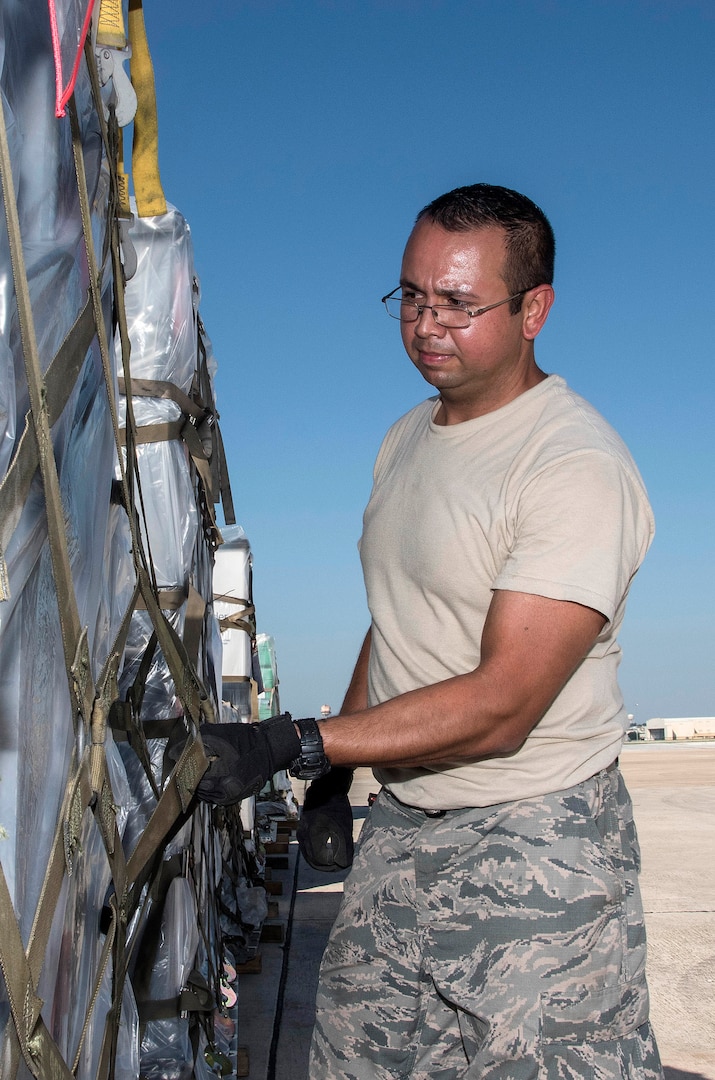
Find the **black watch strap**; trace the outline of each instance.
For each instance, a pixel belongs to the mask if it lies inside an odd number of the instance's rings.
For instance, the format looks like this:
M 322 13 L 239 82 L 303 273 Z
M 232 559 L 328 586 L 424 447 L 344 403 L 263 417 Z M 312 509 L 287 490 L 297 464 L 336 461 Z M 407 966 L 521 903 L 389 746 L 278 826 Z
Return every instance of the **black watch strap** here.
M 300 731 L 301 751 L 299 757 L 292 762 L 289 769 L 291 775 L 301 779 L 313 780 L 327 773 L 330 769 L 330 764 L 325 754 L 322 740 L 317 721 L 313 718 L 294 719 L 293 722 Z

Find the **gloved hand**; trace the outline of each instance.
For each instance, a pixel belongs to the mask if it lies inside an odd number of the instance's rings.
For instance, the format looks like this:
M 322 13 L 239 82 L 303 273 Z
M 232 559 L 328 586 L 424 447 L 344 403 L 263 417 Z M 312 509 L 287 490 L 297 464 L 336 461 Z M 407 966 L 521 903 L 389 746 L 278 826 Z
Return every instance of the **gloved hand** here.
M 297 839 L 301 853 L 310 866 L 320 871 L 331 872 L 349 867 L 353 859 L 353 817 L 348 795 L 353 776 L 352 770 L 341 767 L 333 767 L 328 773 L 312 782 L 306 794 L 297 831 Z
M 201 800 L 222 805 L 228 805 L 259 792 L 275 772 L 285 769 L 300 756 L 301 743 L 290 714 L 286 713 L 257 723 L 201 724 L 200 732 L 209 762 L 209 767 L 199 782 L 196 793 Z

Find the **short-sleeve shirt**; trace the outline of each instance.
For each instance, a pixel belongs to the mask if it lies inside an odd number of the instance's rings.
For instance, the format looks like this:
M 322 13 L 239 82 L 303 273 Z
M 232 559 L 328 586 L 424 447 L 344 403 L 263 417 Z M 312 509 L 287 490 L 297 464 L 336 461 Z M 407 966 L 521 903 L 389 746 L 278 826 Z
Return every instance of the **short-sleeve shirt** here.
M 426 400 L 396 422 L 385 437 L 375 465 L 373 490 L 364 515 L 360 552 L 373 628 L 368 677 L 369 705 L 473 670 L 479 665 L 482 632 L 494 590 L 512 590 L 578 603 L 599 611 L 608 619 L 593 648 L 517 752 L 472 763 L 375 770 L 376 778 L 407 804 L 438 809 L 488 805 L 563 790 L 607 767 L 617 757 L 625 728 L 625 712 L 617 680 L 620 651 L 617 639 L 629 586 L 652 541 L 654 521 L 643 482 L 623 441 L 601 415 L 554 374 L 500 409 L 457 425 L 439 426 L 433 420 L 439 398 Z

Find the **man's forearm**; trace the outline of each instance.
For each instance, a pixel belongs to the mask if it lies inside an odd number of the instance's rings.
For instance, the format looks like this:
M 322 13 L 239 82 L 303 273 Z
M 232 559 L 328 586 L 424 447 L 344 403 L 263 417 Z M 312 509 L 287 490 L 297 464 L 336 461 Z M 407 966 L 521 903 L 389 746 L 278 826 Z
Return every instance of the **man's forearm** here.
M 444 683 L 415 690 L 370 708 L 353 708 L 329 719 L 320 726 L 326 753 L 332 764 L 353 767 L 367 765 L 400 765 L 408 767 L 450 761 L 471 760 L 504 752 L 512 747 L 506 744 L 507 732 L 496 722 L 490 722 L 488 709 L 477 705 L 470 685 L 476 673 L 448 680 Z M 516 738 L 516 748 L 522 740 L 520 733 Z
M 408 766 L 451 764 L 507 754 L 518 749 L 591 648 L 605 622 L 604 616 L 591 608 L 529 594 L 495 592 L 482 636 L 480 663 L 473 671 L 404 693 L 370 708 L 363 706 L 329 719 L 321 728 L 326 754 L 333 765 L 399 765 Z M 367 662 L 370 642 L 366 638 L 349 694 L 351 707 L 364 700 L 358 688 L 367 682 L 356 674 Z

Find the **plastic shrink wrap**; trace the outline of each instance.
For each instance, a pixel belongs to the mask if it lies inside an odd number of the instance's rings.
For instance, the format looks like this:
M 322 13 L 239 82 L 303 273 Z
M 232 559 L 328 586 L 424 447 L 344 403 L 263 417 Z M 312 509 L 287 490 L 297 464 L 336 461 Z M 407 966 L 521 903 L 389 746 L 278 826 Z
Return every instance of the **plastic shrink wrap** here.
M 222 699 L 234 706 L 242 719 L 248 719 L 252 713 L 251 692 L 251 680 L 253 668 L 253 656 L 256 646 L 256 623 L 252 595 L 252 560 L 250 544 L 243 529 L 239 526 L 222 529 L 224 543 L 216 553 L 213 581 L 214 610 L 219 621 L 222 645 Z
M 217 711 L 220 704 L 221 642 L 212 608 L 213 545 L 217 540 L 197 466 L 197 429 L 204 414 L 214 416 L 213 357 L 198 316 L 199 287 L 194 268 L 190 229 L 179 211 L 169 205 L 166 214 L 133 220 L 129 235 L 137 257 L 137 270 L 125 289 L 127 327 L 131 344 L 129 385 L 120 380 L 120 424 L 125 427 L 130 410 L 136 425 L 136 464 L 143 505 L 141 530 L 164 615 L 185 646 L 187 657 Z M 133 930 L 138 960 L 130 971 L 135 987 L 141 986 L 148 1002 L 139 1001 L 139 1015 L 146 1017 L 141 1048 L 141 1072 L 149 1080 L 200 1076 L 205 1067 L 202 1054 L 195 1054 L 201 1031 L 191 1038 L 192 1025 L 178 999 L 190 972 L 197 966 L 217 984 L 217 960 L 209 973 L 209 955 L 198 956 L 199 934 L 188 934 L 189 925 L 196 926 L 198 911 L 186 876 L 173 877 L 167 889 L 161 881 L 154 887 L 144 917 Z M 164 752 L 169 738 L 186 734 L 183 704 L 166 656 L 155 647 L 153 623 L 147 611 L 137 610 L 132 617 L 119 684 L 120 694 L 130 699 L 142 733 L 141 754 L 135 738 L 119 744 L 138 811 L 124 833 L 127 853 L 138 843 L 157 807 L 164 780 Z M 207 807 L 196 809 L 190 825 L 167 849 L 162 874 L 168 880 L 175 871 L 176 860 L 193 866 L 192 887 L 205 894 L 208 902 L 202 905 L 200 922 L 210 950 L 220 955 L 221 939 L 218 918 L 210 919 L 211 906 L 221 875 L 205 880 L 215 861 L 200 857 L 210 845 L 214 829 Z M 194 844 L 198 846 L 199 859 L 187 858 Z M 156 1013 L 156 998 L 168 1003 Z M 161 929 L 158 949 L 156 938 L 159 914 Z
M 113 439 L 100 352 L 96 336 L 77 359 L 75 377 L 66 379 L 66 392 L 57 392 L 58 374 L 50 364 L 87 300 L 88 273 L 69 120 L 58 122 L 53 117 L 54 73 L 46 3 L 25 0 L 0 7 L 1 74 L 0 90 L 11 172 L 4 177 L 2 199 L 15 205 L 22 241 L 24 270 L 36 341 L 38 366 L 61 406 L 51 432 L 63 508 L 71 580 L 81 624 L 87 628 L 87 654 L 95 674 L 105 659 L 108 640 L 96 627 L 111 624 L 109 596 L 114 592 L 103 561 L 105 538 L 109 529 Z M 49 546 L 43 488 L 38 473 L 22 467 L 32 457 L 31 436 L 23 435 L 29 404 L 28 384 L 5 212 L 0 229 L 0 475 L 4 485 L 2 515 L 3 600 L 0 608 L 0 860 L 22 941 L 27 944 L 39 904 L 72 757 L 82 752 L 82 733 L 73 731 L 72 713 Z M 84 816 L 78 837 L 72 879 L 66 878 L 49 927 L 39 990 L 46 1027 L 69 1058 L 80 1052 L 81 1033 L 67 1014 L 67 994 L 74 994 L 73 1006 L 83 1023 L 91 1006 L 93 970 L 100 942 L 95 914 L 109 870 L 92 821 Z M 108 178 L 102 166 L 99 124 L 86 71 L 81 71 L 75 89 L 76 118 L 93 232 L 101 245 L 105 235 Z M 0 977 L 0 1074 L 9 1069 L 7 988 Z M 99 286 L 105 317 L 111 302 L 111 276 L 105 273 Z M 78 907 L 87 912 L 86 925 L 78 935 L 75 918 Z M 116 783 L 121 784 L 121 765 L 113 759 Z M 79 1055 L 78 1076 L 88 1075 Z M 71 951 L 71 963 L 61 967 Z
M 92 5 L 69 0 L 6 0 L 0 6 L 0 92 L 4 138 L 2 198 L 0 241 L 0 899 L 4 929 L 0 946 L 0 1076 L 28 1080 L 29 1038 L 43 1056 L 41 1074 L 105 1080 L 111 1063 L 116 1080 L 135 1080 L 141 1074 L 204 1078 L 224 959 L 218 904 L 226 862 L 234 880 L 248 879 L 239 812 L 226 813 L 220 823 L 205 809 L 161 818 L 168 782 L 164 752 L 169 734 L 191 735 L 197 722 L 221 708 L 221 636 L 213 610 L 213 552 L 219 540 L 213 507 L 223 482 L 213 388 L 214 358 L 198 313 L 199 294 L 188 225 L 177 210 L 134 220 L 130 232 L 138 263 L 125 295 L 131 366 L 114 343 L 123 282 L 116 279 L 116 186 L 110 181 L 116 166 L 103 125 L 113 83 L 99 90 L 80 38 Z M 177 1002 L 193 972 L 196 993 L 192 1038 Z M 78 75 L 66 116 L 56 115 L 57 95 L 76 59 Z M 25 1000 L 39 1011 L 29 1029 L 16 1004 Z M 139 560 L 154 601 L 136 592 Z M 50 16 L 56 20 L 59 69 L 55 69 Z M 173 1003 L 154 1019 L 151 998 Z M 31 431 L 44 422 L 51 435 L 43 444 Z M 37 385 L 48 412 L 37 411 Z M 37 348 L 28 347 L 28 318 Z M 176 641 L 173 661 L 163 645 Z M 19 239 L 20 260 L 10 257 Z

